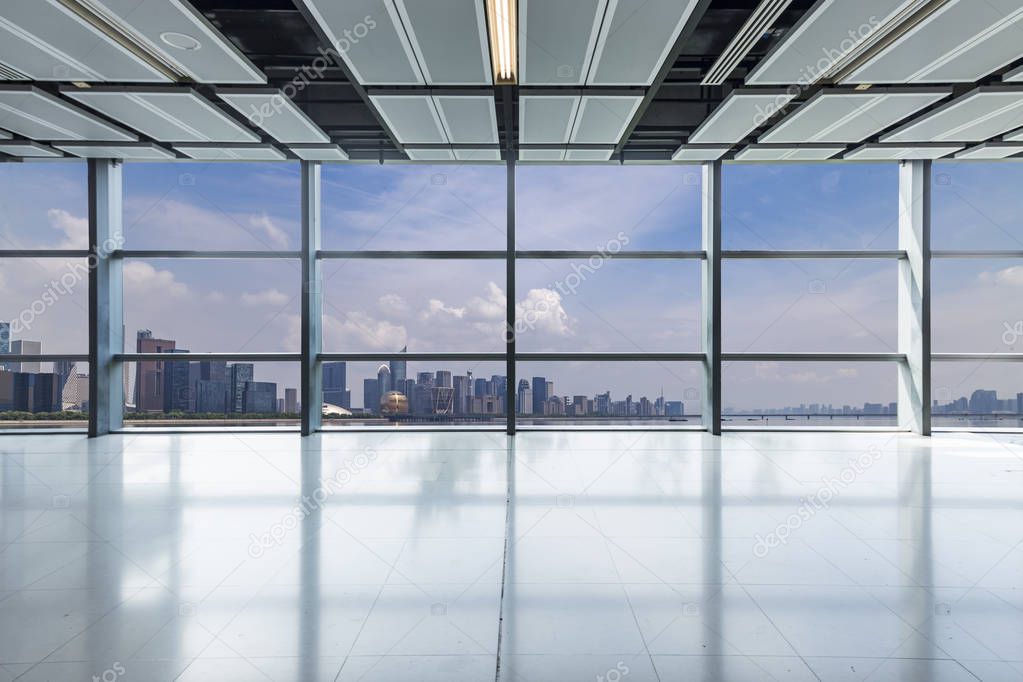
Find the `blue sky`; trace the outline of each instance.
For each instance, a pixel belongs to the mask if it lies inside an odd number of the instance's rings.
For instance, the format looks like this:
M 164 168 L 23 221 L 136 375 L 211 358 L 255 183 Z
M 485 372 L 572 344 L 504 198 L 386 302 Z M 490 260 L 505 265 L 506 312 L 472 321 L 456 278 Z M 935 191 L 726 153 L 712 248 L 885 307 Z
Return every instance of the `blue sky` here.
M 326 262 L 324 338 L 328 351 L 429 350 L 500 351 L 506 289 L 503 261 L 350 261 Z M 698 351 L 699 263 L 695 262 L 611 260 L 587 271 L 585 261 L 521 261 L 518 270 L 518 308 L 531 324 L 519 333 L 520 349 L 567 351 Z M 728 351 L 895 351 L 897 264 L 885 261 L 815 260 L 727 261 L 724 272 L 724 346 Z M 696 167 L 662 166 L 521 166 L 517 178 L 517 236 L 520 249 L 699 249 L 700 173 Z M 355 165 L 324 167 L 324 249 L 504 249 L 505 239 L 504 169 L 500 166 Z M 181 164 L 128 164 L 125 171 L 125 223 L 127 248 L 296 250 L 299 245 L 299 178 L 296 164 Z M 725 165 L 723 240 L 730 249 L 892 249 L 897 247 L 897 165 Z M 193 351 L 297 351 L 299 335 L 297 261 L 150 261 L 125 263 L 127 337 L 145 326 Z M 934 350 L 987 352 L 1005 350 L 1004 328 L 1022 318 L 1023 265 L 1010 260 L 939 261 L 934 264 Z M 933 247 L 1023 249 L 1019 188 L 1023 185 L 1023 164 L 963 164 L 935 164 Z M 87 208 L 83 162 L 0 165 L 0 238 L 5 248 L 82 248 L 85 242 Z M 895 368 L 740 364 L 725 368 L 725 402 L 738 408 L 816 401 L 852 404 L 894 399 Z M 541 369 L 553 375 L 558 393 L 658 395 L 662 384 L 669 399 L 699 385 L 697 367 L 659 365 L 595 367 L 581 363 Z M 45 352 L 85 352 L 87 291 L 83 283 L 35 318 L 24 338 L 42 339 Z M 51 258 L 0 263 L 0 320 L 19 316 L 67 266 Z M 935 367 L 935 382 L 955 397 L 984 386 L 1007 392 L 1023 388 L 1020 369 L 988 365 Z M 286 387 L 297 384 L 296 367 L 275 364 L 259 374 Z M 352 367 L 354 403 L 361 404 L 361 378 L 375 368 Z

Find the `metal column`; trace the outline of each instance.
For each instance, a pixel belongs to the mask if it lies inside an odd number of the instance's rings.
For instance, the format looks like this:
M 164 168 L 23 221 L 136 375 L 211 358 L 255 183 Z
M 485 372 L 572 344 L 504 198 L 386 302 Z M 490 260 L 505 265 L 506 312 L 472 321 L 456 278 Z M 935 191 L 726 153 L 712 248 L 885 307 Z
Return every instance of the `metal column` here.
M 88 164 L 89 222 L 89 373 L 89 437 L 95 437 L 119 430 L 123 424 L 124 394 L 122 364 L 114 359 L 115 355 L 122 352 L 124 343 L 122 277 L 122 261 L 110 255 L 123 246 L 122 211 L 122 167 L 119 161 L 107 159 L 90 159 Z
M 900 427 L 922 435 L 931 435 L 931 369 L 930 365 L 931 343 L 930 276 L 931 161 L 926 160 L 902 161 L 899 171 L 899 248 L 905 250 L 907 258 L 899 261 L 898 301 L 898 351 L 905 356 L 905 361 L 900 363 L 898 385 L 898 421 Z
M 303 436 L 309 435 L 320 429 L 322 421 L 322 376 L 320 370 L 319 354 L 322 350 L 322 267 L 317 255 L 321 247 L 321 167 L 319 162 L 302 161 L 301 166 L 301 220 L 302 238 L 301 259 L 302 281 L 301 342 L 301 431 Z
M 721 161 L 705 162 L 702 168 L 702 246 L 706 254 L 702 267 L 702 313 L 703 349 L 705 357 L 705 380 L 702 395 L 702 421 L 709 433 L 716 435 L 721 433 L 721 190 Z

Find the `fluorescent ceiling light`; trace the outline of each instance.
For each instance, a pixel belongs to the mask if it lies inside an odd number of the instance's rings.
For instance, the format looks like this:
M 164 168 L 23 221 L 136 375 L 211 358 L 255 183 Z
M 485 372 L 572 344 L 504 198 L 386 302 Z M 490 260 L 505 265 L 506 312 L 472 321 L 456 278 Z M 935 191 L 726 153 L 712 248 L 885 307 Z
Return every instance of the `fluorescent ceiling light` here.
M 699 0 L 609 0 L 587 81 L 591 85 L 651 85 L 673 48 L 682 30 L 699 4 Z
M 493 73 L 493 79 L 496 84 L 515 84 L 517 80 L 517 13 L 516 0 L 486 0 L 488 27 Z
M 959 141 L 966 142 L 980 142 L 1002 134 L 1023 125 L 1023 86 L 1005 86 L 1001 87 L 980 87 L 881 137 L 882 142 L 902 143 Z
M 587 76 L 608 0 L 520 0 L 518 41 L 520 72 L 519 83 L 525 85 L 583 85 Z
M 94 109 L 113 119 L 133 128 L 158 141 L 177 142 L 259 142 L 259 136 L 236 122 L 194 91 L 186 88 L 152 86 L 130 89 L 118 88 L 89 88 L 61 87 L 61 93 Z
M 642 96 L 590 95 L 583 96 L 570 138 L 570 142 L 588 144 L 618 143 L 624 134 L 635 113 L 642 101 Z
M 974 82 L 1019 58 L 1023 17 L 1023 8 L 1017 0 L 947 0 L 943 5 L 929 13 L 880 50 L 852 69 L 842 79 L 842 83 L 929 83 Z
M 276 140 L 284 144 L 303 143 L 327 143 L 331 139 L 295 103 L 280 90 L 218 89 L 217 94 L 221 99 L 245 117 L 253 125 L 265 131 Z
M 709 117 L 704 120 L 689 139 L 688 143 L 705 144 L 737 143 L 776 114 L 794 97 L 795 93 L 784 90 L 733 90 Z
M 567 144 L 572 131 L 581 97 L 569 95 L 549 96 L 532 96 L 519 93 L 519 142 L 527 144 Z
M 231 161 L 283 161 L 287 158 L 282 152 L 271 145 L 265 144 L 227 146 L 212 144 L 204 145 L 175 145 L 174 149 L 179 152 L 194 159 L 214 161 L 220 160 Z
M 764 35 L 793 0 L 762 0 L 708 71 L 702 82 L 703 85 L 721 85 L 748 54 L 751 49 L 762 39 Z
M 754 144 L 746 147 L 737 153 L 734 158 L 738 161 L 767 161 L 778 162 L 785 161 L 794 162 L 817 161 L 826 160 L 845 150 L 845 145 L 824 145 L 818 144 L 792 145 Z
M 672 157 L 673 161 L 693 162 L 717 160 L 726 154 L 731 148 L 729 145 L 712 145 L 684 144 L 675 151 Z
M 96 116 L 78 108 L 34 86 L 28 85 L 0 85 L 0 127 L 14 132 L 23 137 L 39 140 L 55 140 L 132 141 L 137 140 L 137 136 L 121 128 L 108 123 Z
M 827 142 L 836 143 L 856 143 L 868 138 L 947 96 L 952 93 L 948 88 L 939 90 L 887 91 L 882 89 L 859 92 L 820 91 L 759 138 L 759 142 L 780 143 Z
M 917 159 L 938 159 L 963 149 L 963 144 L 933 144 L 923 143 L 915 145 L 866 144 L 844 154 L 843 158 L 847 160 L 870 161 Z
M 477 0 L 395 0 L 395 4 L 427 84 L 464 85 L 488 85 L 492 83 L 490 62 L 488 55 L 486 21 L 483 4 Z
M 37 158 L 54 157 L 62 157 L 61 153 L 46 145 L 30 141 L 5 141 L 0 143 L 0 152 L 11 156 L 20 157 L 33 157 Z
M 349 156 L 342 148 L 335 144 L 327 144 L 325 145 L 313 144 L 307 145 L 293 145 L 289 147 L 290 151 L 303 160 L 314 161 L 337 161 L 348 160 Z
M 918 7 L 924 0 L 819 0 L 783 38 L 779 44 L 767 54 L 746 78 L 746 83 L 752 85 L 809 85 L 846 64 L 857 54 L 899 24 L 908 12 Z
M 84 143 L 67 143 L 53 145 L 58 149 L 83 158 L 109 158 L 131 160 L 146 160 L 159 161 L 176 159 L 175 155 L 169 151 L 155 144 L 149 143 L 99 144 L 86 142 Z
M 0 62 L 19 71 L 23 78 L 40 81 L 91 81 L 171 82 L 169 72 L 154 65 L 155 60 L 141 56 L 127 47 L 124 39 L 115 32 L 109 33 L 70 6 L 57 0 L 35 0 L 31 2 L 5 2 L 0 23 Z
M 988 142 L 966 149 L 955 154 L 955 158 L 960 159 L 987 160 L 994 160 L 1003 159 L 1015 156 L 1023 152 L 1023 144 L 1004 143 Z

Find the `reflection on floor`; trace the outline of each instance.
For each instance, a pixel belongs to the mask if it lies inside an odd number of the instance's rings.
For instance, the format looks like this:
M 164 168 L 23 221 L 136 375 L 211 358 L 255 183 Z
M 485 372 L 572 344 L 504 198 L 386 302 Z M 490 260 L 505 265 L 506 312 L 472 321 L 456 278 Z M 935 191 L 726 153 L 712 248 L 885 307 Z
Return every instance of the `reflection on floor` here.
M 523 433 L 511 440 L 497 433 L 324 434 L 303 440 L 292 434 L 120 435 L 89 441 L 77 435 L 5 436 L 0 441 L 0 681 L 16 680 L 495 680 L 519 681 L 620 680 L 1023 680 L 1023 437 L 947 434 L 928 439 L 893 434 L 731 433 L 717 439 L 701 433 Z

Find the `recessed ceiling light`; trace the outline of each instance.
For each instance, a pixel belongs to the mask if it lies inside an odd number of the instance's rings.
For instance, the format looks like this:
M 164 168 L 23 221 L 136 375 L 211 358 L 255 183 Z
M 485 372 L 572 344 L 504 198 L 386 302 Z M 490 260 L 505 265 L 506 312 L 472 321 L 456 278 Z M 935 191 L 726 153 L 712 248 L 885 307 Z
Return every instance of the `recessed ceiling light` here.
M 857 85 L 856 85 L 854 89 L 858 91 L 864 91 L 870 89 L 873 85 L 869 83 L 861 83 Z
M 197 51 L 202 47 L 201 42 L 197 39 L 189 35 L 177 32 L 169 31 L 160 34 L 161 41 L 167 45 L 176 49 L 187 51 Z

